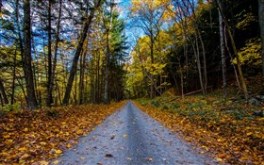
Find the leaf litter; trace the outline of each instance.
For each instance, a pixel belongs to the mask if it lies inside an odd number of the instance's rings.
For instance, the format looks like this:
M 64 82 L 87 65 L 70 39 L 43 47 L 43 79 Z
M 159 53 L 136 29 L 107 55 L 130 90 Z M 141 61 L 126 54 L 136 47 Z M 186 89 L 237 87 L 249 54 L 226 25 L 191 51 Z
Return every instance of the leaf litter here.
M 60 156 L 64 150 L 68 149 L 75 145 L 79 137 L 85 135 L 91 131 L 107 117 L 120 108 L 125 102 L 118 103 L 113 103 L 109 105 L 90 105 L 74 106 L 60 107 L 49 110 L 25 111 L 18 113 L 10 113 L 0 117 L 0 164 L 27 164 L 44 165 L 48 164 L 48 161 Z

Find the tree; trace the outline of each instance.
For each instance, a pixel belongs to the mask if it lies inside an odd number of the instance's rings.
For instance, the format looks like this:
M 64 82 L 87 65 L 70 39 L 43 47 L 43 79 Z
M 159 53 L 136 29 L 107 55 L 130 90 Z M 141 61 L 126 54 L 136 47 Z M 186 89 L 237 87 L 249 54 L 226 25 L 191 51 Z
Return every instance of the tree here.
M 97 0 L 95 5 L 93 8 L 92 7 L 89 15 L 86 19 L 84 23 L 82 31 L 80 35 L 79 41 L 78 42 L 77 47 L 73 60 L 71 68 L 69 77 L 67 83 L 66 90 L 64 95 L 63 104 L 66 105 L 69 103 L 70 96 L 74 79 L 75 75 L 77 71 L 78 62 L 83 46 L 85 40 L 87 36 L 87 32 L 88 32 L 93 19 L 96 11 L 101 5 L 103 0 Z
M 104 96 L 104 101 L 105 103 L 109 103 L 109 71 L 110 73 L 109 69 L 110 59 L 111 54 L 110 47 L 110 31 L 112 28 L 112 24 L 113 16 L 112 18 L 113 12 L 113 10 L 116 4 L 115 4 L 114 0 L 110 0 L 109 4 L 107 6 L 111 7 L 110 8 L 110 11 L 108 12 L 109 18 L 108 20 L 105 20 L 105 25 L 106 45 L 106 50 L 105 67 L 105 79 Z
M 248 100 L 249 95 L 248 94 L 247 86 L 245 82 L 244 76 L 242 70 L 241 63 L 238 53 L 235 41 L 234 42 L 234 38 L 231 31 L 231 27 L 229 25 L 227 20 L 224 15 L 222 8 L 219 7 L 220 6 L 219 4 L 219 0 L 217 0 L 217 4 L 223 19 L 224 22 L 227 29 L 227 32 L 230 39 L 232 48 L 234 52 L 235 56 L 237 60 L 237 64 L 236 64 L 241 87 L 242 87 L 242 91 L 246 100 Z
M 8 104 L 9 103 L 7 95 L 5 89 L 4 84 L 2 79 L 0 77 L 0 91 L 1 95 L 3 98 L 3 102 L 4 104 Z
M 52 71 L 52 41 L 51 30 L 52 32 L 51 21 L 51 16 L 52 4 L 52 0 L 48 0 L 48 23 L 47 27 L 48 31 L 48 73 L 47 90 L 47 105 L 50 106 L 51 106 L 52 102 L 53 102 L 52 89 L 52 82 L 53 84 L 52 77 L 53 77 L 52 74 L 53 74 Z
M 32 65 L 31 46 L 31 18 L 30 13 L 31 15 L 30 4 L 30 0 L 24 0 L 24 26 L 23 30 L 24 34 L 24 44 L 23 61 L 23 66 L 26 84 L 27 94 L 27 101 L 28 107 L 29 109 L 33 109 L 37 108 L 38 105 L 35 93 L 35 89 L 33 73 Z
M 262 73 L 264 77 L 264 0 L 258 0 L 259 10 L 259 18 L 260 32 L 262 47 L 262 54 L 261 52 L 262 60 Z
M 226 95 L 226 84 L 227 86 L 226 77 L 226 64 L 225 47 L 225 43 L 224 39 L 225 37 L 224 28 L 224 24 L 221 12 L 222 9 L 222 3 L 219 0 L 219 8 L 221 8 L 221 9 L 218 9 L 219 21 L 219 25 L 220 43 L 221 57 L 222 73 L 222 77 L 224 93 L 224 98 Z
M 133 0 L 132 3 L 132 11 L 136 17 L 140 22 L 140 26 L 143 30 L 145 34 L 149 37 L 149 45 L 150 53 L 149 55 L 151 60 L 151 64 L 155 64 L 154 51 L 154 47 L 156 39 L 160 31 L 163 22 L 162 19 L 164 13 L 168 4 L 168 1 L 156 0 L 152 1 L 154 0 L 141 1 Z M 155 84 L 156 86 L 155 77 L 151 74 L 149 72 L 150 86 L 150 96 L 151 98 L 155 97 L 155 93 L 158 91 L 155 91 Z

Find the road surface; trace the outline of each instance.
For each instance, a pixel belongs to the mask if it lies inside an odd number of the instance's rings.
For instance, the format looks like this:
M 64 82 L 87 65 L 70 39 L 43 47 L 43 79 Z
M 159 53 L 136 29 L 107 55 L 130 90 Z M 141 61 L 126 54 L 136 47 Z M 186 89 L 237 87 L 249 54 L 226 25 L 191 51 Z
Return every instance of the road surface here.
M 194 151 L 191 146 L 173 134 L 159 123 L 141 111 L 133 103 L 128 102 L 125 106 L 111 116 L 106 119 L 105 122 L 100 125 L 88 135 L 80 139 L 78 144 L 73 148 L 67 151 L 59 158 L 55 161 L 52 161 L 64 165 L 138 165 L 177 165 L 175 164 L 194 165 L 216 164 L 214 160 L 204 155 L 201 155 Z

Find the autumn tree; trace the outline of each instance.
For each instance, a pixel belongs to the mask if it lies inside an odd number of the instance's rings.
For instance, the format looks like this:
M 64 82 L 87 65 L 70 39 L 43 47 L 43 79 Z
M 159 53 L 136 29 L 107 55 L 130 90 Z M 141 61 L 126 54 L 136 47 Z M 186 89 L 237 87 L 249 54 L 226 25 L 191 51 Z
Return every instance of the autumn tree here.
M 259 10 L 259 18 L 260 32 L 262 47 L 262 54 L 261 52 L 262 60 L 262 73 L 264 76 L 264 15 L 263 17 L 264 13 L 264 0 L 258 0 Z
M 31 19 L 30 0 L 24 0 L 24 25 L 23 29 L 24 33 L 24 39 L 23 46 L 24 44 L 23 61 L 23 66 L 26 83 L 27 95 L 27 99 L 28 107 L 29 109 L 33 109 L 37 108 L 38 105 L 35 93 L 35 89 L 33 73 L 32 65 L 31 46 Z
M 156 39 L 161 29 L 163 22 L 162 18 L 168 4 L 168 2 L 167 1 L 155 0 L 141 1 L 133 0 L 132 3 L 132 12 L 133 12 L 136 19 L 139 20 L 139 27 L 141 27 L 146 35 L 149 37 L 149 47 L 150 51 L 149 56 L 150 56 L 151 64 L 155 64 L 154 51 L 154 47 Z M 155 97 L 155 93 L 158 91 L 155 91 L 155 84 L 156 84 L 155 80 L 155 76 L 149 73 L 150 87 L 150 96 L 151 98 Z
M 96 11 L 101 5 L 103 1 L 102 0 L 99 0 L 95 1 L 95 4 L 93 8 L 91 8 L 91 10 L 89 14 L 85 20 L 84 23 L 77 46 L 75 54 L 73 60 L 71 68 L 70 73 L 67 84 L 66 90 L 64 95 L 63 104 L 67 105 L 69 102 L 71 92 L 74 79 L 75 75 L 76 75 L 79 58 L 83 47 L 84 42 L 87 36 L 87 34 L 89 30 L 90 26 L 92 22 Z
M 226 95 L 226 87 L 227 83 L 226 76 L 226 62 L 225 45 L 225 36 L 224 25 L 223 18 L 221 12 L 222 8 L 222 4 L 219 0 L 219 7 L 218 11 L 219 19 L 219 34 L 220 42 L 221 58 L 222 74 L 223 87 L 224 91 L 224 98 Z

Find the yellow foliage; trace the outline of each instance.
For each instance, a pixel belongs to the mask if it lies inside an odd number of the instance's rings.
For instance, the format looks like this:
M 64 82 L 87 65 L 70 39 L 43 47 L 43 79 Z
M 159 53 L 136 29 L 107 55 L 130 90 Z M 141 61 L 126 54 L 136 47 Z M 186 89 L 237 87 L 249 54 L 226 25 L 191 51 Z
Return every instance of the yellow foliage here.
M 143 0 L 145 1 L 141 0 L 132 0 L 132 12 L 136 12 L 142 9 L 143 8 L 148 9 L 153 11 L 154 10 L 160 7 L 168 4 L 169 0 Z
M 242 65 L 246 65 L 250 66 L 255 67 L 261 66 L 261 54 L 260 56 L 261 50 L 261 44 L 259 40 L 255 39 L 251 40 L 249 40 L 246 44 L 246 46 L 241 49 L 238 53 L 239 58 Z M 237 59 L 235 58 L 232 62 L 235 64 L 237 64 Z
M 17 164 L 19 160 L 19 164 L 41 164 L 43 165 L 48 164 L 48 160 L 53 159 L 61 155 L 64 148 L 70 148 L 75 144 L 77 139 L 82 135 L 89 133 L 96 126 L 104 120 L 108 116 L 118 109 L 124 102 L 119 103 L 113 103 L 109 105 L 94 105 L 63 107 L 58 107 L 55 111 L 58 112 L 58 116 L 54 119 L 47 115 L 47 111 L 43 110 L 36 112 L 25 111 L 18 115 L 15 115 L 11 113 L 3 117 L 0 126 L 0 137 L 4 137 L 4 140 L 0 138 L 0 164 Z

